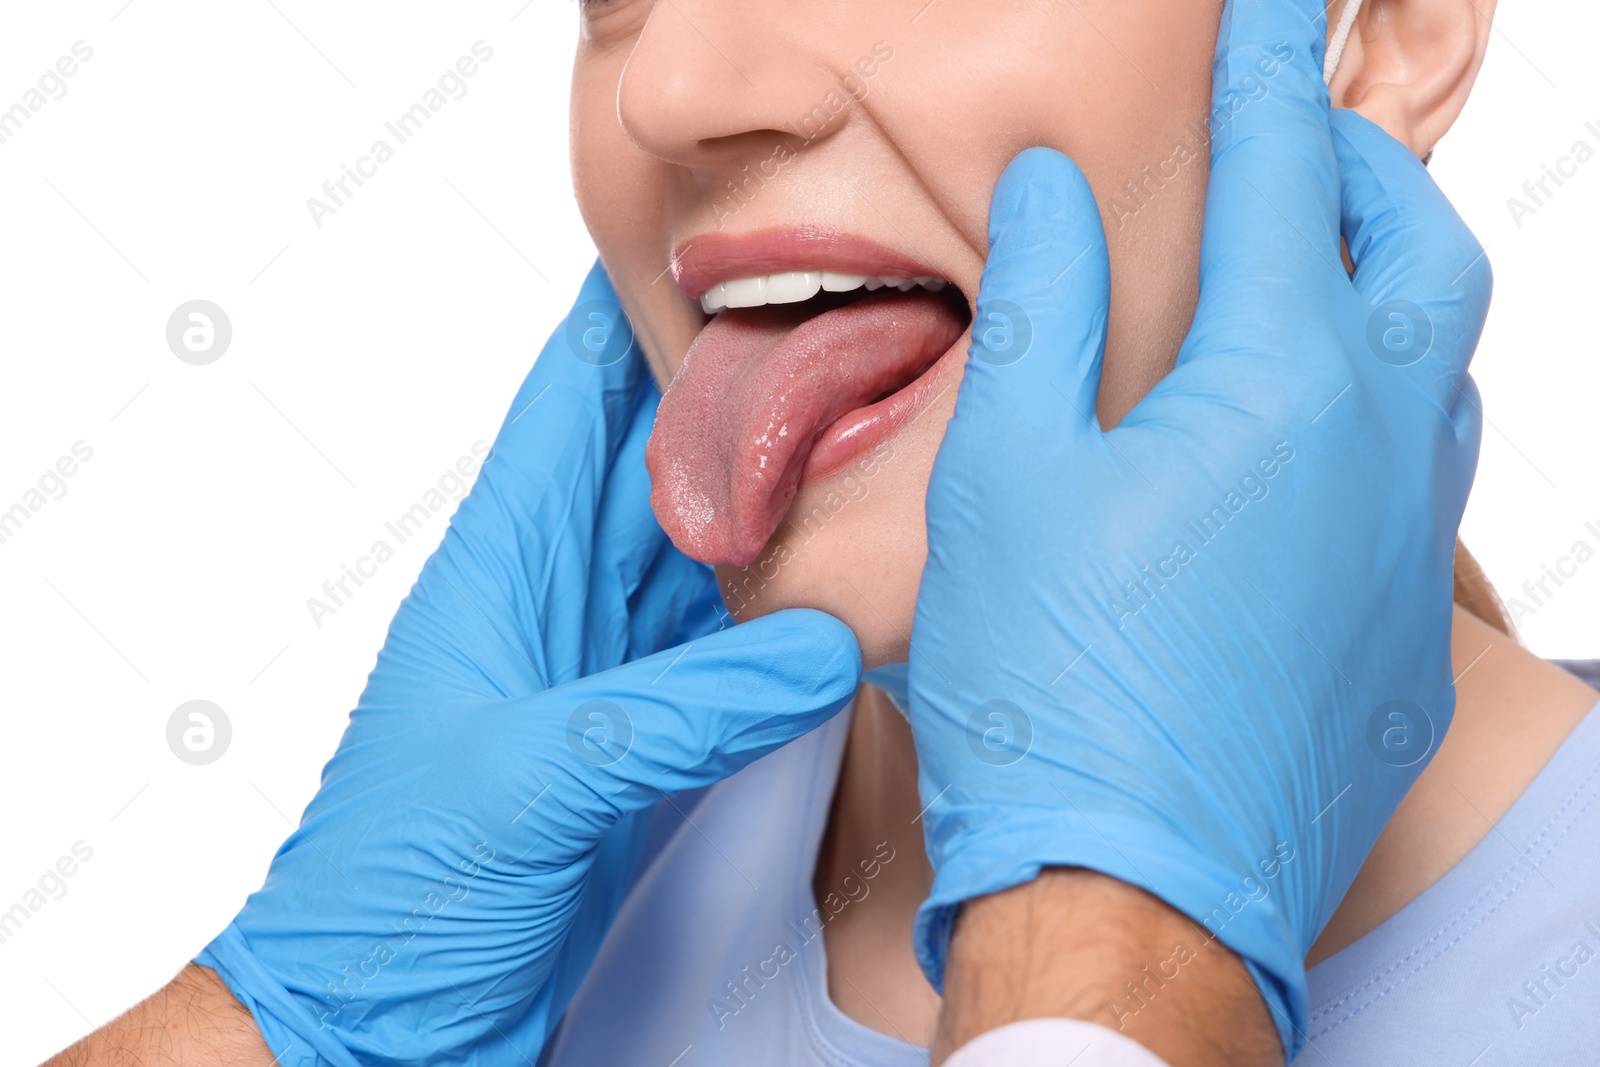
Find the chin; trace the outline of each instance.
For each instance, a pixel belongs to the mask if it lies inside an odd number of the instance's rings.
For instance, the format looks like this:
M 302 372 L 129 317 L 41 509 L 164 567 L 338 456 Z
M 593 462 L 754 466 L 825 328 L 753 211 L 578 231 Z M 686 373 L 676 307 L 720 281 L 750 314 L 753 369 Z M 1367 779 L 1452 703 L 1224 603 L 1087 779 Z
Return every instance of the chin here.
M 719 589 L 731 616 L 739 623 L 789 608 L 811 608 L 828 612 L 849 626 L 860 644 L 865 669 L 906 661 L 917 590 L 926 554 L 926 531 L 923 521 L 927 463 L 902 451 L 880 449 L 880 467 L 870 479 L 854 480 L 837 476 L 802 491 L 755 562 L 744 568 L 723 564 L 716 567 Z

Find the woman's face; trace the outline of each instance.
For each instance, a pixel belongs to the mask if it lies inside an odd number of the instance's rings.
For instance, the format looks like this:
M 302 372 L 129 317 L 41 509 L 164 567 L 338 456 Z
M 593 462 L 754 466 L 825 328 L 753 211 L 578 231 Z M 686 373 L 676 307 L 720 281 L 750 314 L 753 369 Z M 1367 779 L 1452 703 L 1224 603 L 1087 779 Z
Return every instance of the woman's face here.
M 868 666 L 905 660 L 925 548 L 924 495 L 933 460 L 954 403 L 967 346 L 966 327 L 985 260 L 987 212 L 993 185 L 1014 154 L 1035 144 L 1056 147 L 1076 160 L 1096 191 L 1109 243 L 1113 294 L 1099 410 L 1103 425 L 1116 423 L 1171 366 L 1195 308 L 1200 222 L 1207 172 L 1210 66 L 1222 0 L 759 0 L 588 0 L 574 75 L 572 153 L 579 206 L 653 370 L 667 388 L 649 453 L 657 516 L 685 552 L 717 564 L 726 603 L 739 620 L 791 606 L 821 607 L 854 628 Z M 932 285 L 868 292 L 860 276 L 933 277 Z M 716 303 L 769 305 L 707 314 L 701 295 Z

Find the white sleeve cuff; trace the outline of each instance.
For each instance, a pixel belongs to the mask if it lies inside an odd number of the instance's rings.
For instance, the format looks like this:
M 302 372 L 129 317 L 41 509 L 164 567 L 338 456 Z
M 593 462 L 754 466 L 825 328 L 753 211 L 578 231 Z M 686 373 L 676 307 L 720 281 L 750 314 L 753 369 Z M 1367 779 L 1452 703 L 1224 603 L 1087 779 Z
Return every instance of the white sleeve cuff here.
M 1109 1028 L 1088 1021 L 1060 1018 L 1044 1018 L 1015 1022 L 987 1032 L 964 1045 L 946 1061 L 944 1067 L 1058 1067 L 1065 1062 L 1076 1067 L 1169 1067 L 1166 1063 L 1142 1045 Z

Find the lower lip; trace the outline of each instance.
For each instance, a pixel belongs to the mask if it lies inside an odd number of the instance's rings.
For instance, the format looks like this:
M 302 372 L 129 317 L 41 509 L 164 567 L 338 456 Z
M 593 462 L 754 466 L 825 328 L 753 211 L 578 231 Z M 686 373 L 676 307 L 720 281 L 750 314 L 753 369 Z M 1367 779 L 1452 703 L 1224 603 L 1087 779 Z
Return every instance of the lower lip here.
M 863 454 L 878 447 L 908 427 L 958 382 L 969 342 L 970 326 L 946 352 L 911 382 L 884 399 L 846 414 L 827 427 L 817 438 L 804 465 L 799 485 L 802 489 L 837 474 Z

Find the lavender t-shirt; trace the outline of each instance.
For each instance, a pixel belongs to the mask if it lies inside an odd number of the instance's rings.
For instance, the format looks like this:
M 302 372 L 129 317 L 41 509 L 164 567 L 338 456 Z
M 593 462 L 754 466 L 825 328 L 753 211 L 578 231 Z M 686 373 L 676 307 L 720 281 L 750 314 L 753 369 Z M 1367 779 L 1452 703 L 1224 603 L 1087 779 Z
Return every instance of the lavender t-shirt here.
M 812 898 L 812 875 L 848 728 L 848 713 L 687 802 L 665 807 L 656 827 L 657 849 L 627 898 L 590 972 L 540 1062 L 542 1066 L 769 1067 L 822 1064 L 831 1067 L 923 1067 L 928 1050 L 848 1019 L 829 1000 L 821 925 L 871 892 L 871 874 L 896 857 L 868 856 L 852 888 L 820 904 Z M 1456 867 L 1379 927 L 1309 971 L 1311 1014 L 1306 1047 L 1295 1064 L 1355 1067 L 1381 1063 L 1486 1067 L 1600 1063 L 1600 804 L 1600 714 L 1589 712 L 1511 809 Z M 1598 682 L 1595 663 L 1563 665 Z

